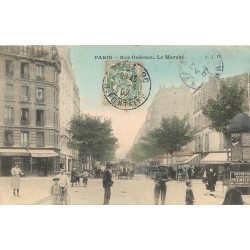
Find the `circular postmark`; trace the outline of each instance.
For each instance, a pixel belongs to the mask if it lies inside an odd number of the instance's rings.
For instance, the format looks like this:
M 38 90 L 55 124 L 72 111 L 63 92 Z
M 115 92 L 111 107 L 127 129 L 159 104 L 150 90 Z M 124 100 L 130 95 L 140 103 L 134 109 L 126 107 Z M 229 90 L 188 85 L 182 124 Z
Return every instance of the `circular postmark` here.
M 150 94 L 151 86 L 151 81 L 150 76 L 147 71 L 140 63 L 127 61 L 117 62 L 107 61 L 105 67 L 105 76 L 103 80 L 103 89 L 104 95 L 107 100 L 110 104 L 116 108 L 126 110 L 130 110 L 135 109 L 144 104 L 148 98 Z
M 180 77 L 185 84 L 191 88 L 196 89 L 203 82 L 208 80 L 209 76 L 213 76 L 218 78 L 222 75 L 224 66 L 221 54 L 215 48 L 200 47 L 196 47 L 187 51 L 183 55 L 183 59 L 180 60 L 179 67 L 179 73 Z

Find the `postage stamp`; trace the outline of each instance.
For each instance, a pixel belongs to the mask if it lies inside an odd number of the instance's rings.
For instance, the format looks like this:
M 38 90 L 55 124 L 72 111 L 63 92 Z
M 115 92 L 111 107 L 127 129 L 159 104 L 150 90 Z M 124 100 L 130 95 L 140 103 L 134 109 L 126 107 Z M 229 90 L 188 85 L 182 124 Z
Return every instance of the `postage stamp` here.
M 196 89 L 202 81 L 208 80 L 208 77 L 211 76 L 219 77 L 222 75 L 224 66 L 222 57 L 220 53 L 216 49 L 210 48 L 205 49 L 205 51 L 203 47 L 196 47 L 195 49 L 191 49 L 183 53 L 183 59 L 180 60 L 179 67 L 179 73 L 180 77 L 185 84 L 191 88 Z
M 106 99 L 110 104 L 116 108 L 126 110 L 130 110 L 135 109 L 144 104 L 148 98 L 150 94 L 151 86 L 151 81 L 150 76 L 147 70 L 143 67 L 141 63 L 129 61 L 106 61 L 105 66 L 105 76 L 103 80 L 103 92 Z

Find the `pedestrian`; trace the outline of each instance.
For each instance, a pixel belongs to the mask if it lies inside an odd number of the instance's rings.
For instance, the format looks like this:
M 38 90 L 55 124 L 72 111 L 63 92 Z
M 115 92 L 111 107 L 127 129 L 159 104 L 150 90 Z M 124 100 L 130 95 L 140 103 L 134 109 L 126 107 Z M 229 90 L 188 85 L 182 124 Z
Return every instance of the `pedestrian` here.
M 216 181 L 217 183 L 217 178 L 216 173 L 212 170 L 214 169 L 210 169 L 208 173 L 207 174 L 207 179 L 208 185 L 207 187 L 209 191 L 210 189 L 210 195 L 215 197 L 216 198 L 215 194 L 214 196 Z
M 109 205 L 110 198 L 111 196 L 111 187 L 113 184 L 111 170 L 111 165 L 112 164 L 108 163 L 107 162 L 105 170 L 103 172 L 103 180 L 104 196 L 104 203 L 102 204 L 106 205 Z
M 68 205 L 69 203 L 69 198 L 68 191 L 69 179 L 67 174 L 65 174 L 65 170 L 64 168 L 60 168 L 60 174 L 56 177 L 59 177 L 59 185 L 61 186 L 62 190 L 61 198 L 62 204 Z
M 71 174 L 71 184 L 72 188 L 75 182 L 77 186 L 76 180 L 76 177 L 77 173 L 76 172 L 76 168 L 74 167 L 72 167 Z
M 159 201 L 159 198 L 161 194 L 161 205 L 164 205 L 165 203 L 166 194 L 167 188 L 166 182 L 168 181 L 168 176 L 166 172 L 161 172 L 159 167 L 159 172 L 156 172 L 155 178 L 154 183 L 155 181 L 154 194 L 154 201 L 155 205 L 158 205 Z
M 61 197 L 62 193 L 62 189 L 60 185 L 59 186 L 59 182 L 60 178 L 56 176 L 52 179 L 54 182 L 50 189 L 51 199 L 51 204 L 54 205 L 62 205 L 62 201 Z
M 13 195 L 19 197 L 20 197 L 19 191 L 20 189 L 20 176 L 24 175 L 24 174 L 19 167 L 19 163 L 16 162 L 14 165 L 14 166 L 11 170 L 11 184 L 13 191 Z
M 193 205 L 195 202 L 194 196 L 192 188 L 192 181 L 188 180 L 187 182 L 186 180 L 186 186 L 187 186 L 185 199 L 186 205 Z
M 242 198 L 242 193 L 237 189 L 234 181 L 230 181 L 229 186 L 228 184 L 228 189 L 227 191 L 223 202 L 222 205 L 244 205 L 244 202 Z
M 87 187 L 88 182 L 89 172 L 85 169 L 82 175 L 83 179 L 83 187 Z

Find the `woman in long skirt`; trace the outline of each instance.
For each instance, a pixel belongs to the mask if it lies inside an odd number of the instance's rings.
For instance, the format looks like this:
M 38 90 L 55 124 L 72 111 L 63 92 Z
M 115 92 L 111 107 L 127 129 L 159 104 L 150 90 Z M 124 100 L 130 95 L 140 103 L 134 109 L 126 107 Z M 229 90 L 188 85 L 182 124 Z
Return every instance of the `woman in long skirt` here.
M 16 162 L 14 166 L 11 170 L 11 173 L 12 177 L 11 184 L 13 191 L 13 195 L 19 197 L 20 197 L 19 193 L 20 185 L 20 175 L 24 175 L 24 174 L 19 167 L 19 164 L 17 163 Z

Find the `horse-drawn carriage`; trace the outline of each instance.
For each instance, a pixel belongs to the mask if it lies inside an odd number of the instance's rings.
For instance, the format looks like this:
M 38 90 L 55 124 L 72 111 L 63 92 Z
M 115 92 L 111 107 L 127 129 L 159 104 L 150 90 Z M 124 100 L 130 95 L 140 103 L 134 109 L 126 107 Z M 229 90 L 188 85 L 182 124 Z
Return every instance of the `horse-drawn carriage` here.
M 124 168 L 120 168 L 117 173 L 117 175 L 118 179 L 122 179 L 124 176 L 126 179 L 130 178 L 128 179 L 132 179 L 133 176 L 134 178 L 134 172 L 132 168 L 130 167 L 122 167 Z

